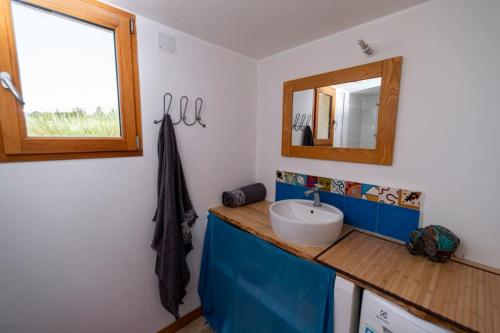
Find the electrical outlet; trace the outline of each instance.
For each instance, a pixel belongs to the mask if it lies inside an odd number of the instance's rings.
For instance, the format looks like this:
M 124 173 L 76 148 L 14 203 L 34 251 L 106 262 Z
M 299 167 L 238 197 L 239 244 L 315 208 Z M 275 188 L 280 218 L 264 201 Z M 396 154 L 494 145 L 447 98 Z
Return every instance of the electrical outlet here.
M 162 32 L 158 32 L 157 35 L 157 48 L 162 51 L 171 55 L 175 55 L 177 54 L 176 45 L 176 38 L 167 34 Z

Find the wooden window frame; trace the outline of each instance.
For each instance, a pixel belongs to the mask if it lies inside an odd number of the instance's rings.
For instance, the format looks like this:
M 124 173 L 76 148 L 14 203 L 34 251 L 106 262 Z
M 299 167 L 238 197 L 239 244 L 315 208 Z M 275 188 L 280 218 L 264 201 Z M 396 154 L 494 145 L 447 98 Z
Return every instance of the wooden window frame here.
M 392 165 L 400 84 L 401 76 L 402 56 L 388 59 L 302 78 L 284 82 L 283 87 L 282 145 L 282 156 L 328 160 L 385 165 Z M 292 146 L 292 137 L 293 92 L 317 88 L 349 82 L 375 78 L 382 77 L 377 128 L 376 149 L 350 148 L 343 148 L 320 146 Z
M 49 10 L 83 21 L 114 30 L 118 82 L 121 128 L 121 136 L 116 138 L 90 137 L 28 137 L 25 122 L 23 108 L 7 90 L 0 87 L 0 162 L 8 162 L 109 157 L 142 156 L 142 138 L 139 83 L 137 56 L 137 44 L 135 24 L 135 15 L 94 0 L 23 0 L 22 3 Z M 5 71 L 11 74 L 14 85 L 21 91 L 21 80 L 18 67 L 11 4 L 12 0 L 0 0 L 0 12 L 3 16 L 0 20 L 0 39 L 4 41 L 0 47 L 0 71 Z
M 333 147 L 334 133 L 335 110 L 336 106 L 336 100 L 335 89 L 330 87 L 315 88 L 315 96 L 314 117 L 313 115 L 314 121 L 313 131 L 314 135 L 314 146 L 326 146 Z M 331 97 L 330 121 L 329 126 L 329 139 L 317 139 L 319 122 L 318 118 L 319 116 L 319 112 L 320 94 L 323 94 L 327 96 Z

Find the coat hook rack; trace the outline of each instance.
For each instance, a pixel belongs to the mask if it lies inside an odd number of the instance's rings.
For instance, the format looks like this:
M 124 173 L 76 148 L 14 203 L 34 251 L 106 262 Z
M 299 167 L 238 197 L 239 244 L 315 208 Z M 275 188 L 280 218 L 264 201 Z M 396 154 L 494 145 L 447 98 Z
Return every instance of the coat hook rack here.
M 292 125 L 292 129 L 296 131 L 304 131 L 305 127 L 310 125 L 310 123 L 312 119 L 312 115 L 310 114 L 305 114 L 297 113 L 294 119 L 294 121 Z
M 173 122 L 173 126 L 179 124 L 182 122 L 188 126 L 192 126 L 198 123 L 204 128 L 207 126 L 201 121 L 201 112 L 203 103 L 203 99 L 199 96 L 195 101 L 195 116 L 194 121 L 190 122 L 187 121 L 187 116 L 186 114 L 188 109 L 189 99 L 187 96 L 183 95 L 180 99 L 179 106 L 179 121 Z M 163 95 L 163 116 L 170 114 L 171 105 L 172 103 L 173 97 L 171 93 L 168 92 Z M 154 120 L 154 124 L 158 124 L 162 122 L 163 118 L 158 120 Z M 167 105 L 167 97 L 169 100 Z
M 170 114 L 170 110 L 173 98 L 172 94 L 167 92 L 163 96 L 163 117 L 168 114 Z M 174 125 L 181 123 L 182 109 L 180 113 L 180 118 L 177 122 L 173 122 Z M 154 124 L 158 124 L 162 122 L 163 120 L 163 118 L 162 119 L 156 120 L 154 120 Z M 169 98 L 168 107 L 166 102 L 168 96 Z
M 203 98 L 199 97 L 195 100 L 195 112 L 196 120 L 204 129 L 206 126 L 206 124 L 202 123 L 201 120 L 201 114 L 203 102 Z
M 186 96 L 182 96 L 180 100 L 180 104 L 181 112 L 182 115 L 181 118 L 185 125 L 190 126 L 194 125 L 196 122 L 196 118 L 195 121 L 192 123 L 188 123 L 187 120 L 186 113 L 189 101 L 189 98 Z M 183 100 L 185 101 L 184 108 L 183 107 Z

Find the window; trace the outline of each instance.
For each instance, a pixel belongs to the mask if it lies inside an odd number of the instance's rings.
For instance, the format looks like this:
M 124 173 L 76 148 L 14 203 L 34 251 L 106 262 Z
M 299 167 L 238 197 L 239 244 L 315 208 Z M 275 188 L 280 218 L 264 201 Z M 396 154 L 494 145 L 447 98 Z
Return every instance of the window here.
M 0 72 L 2 85 L 0 92 L 0 162 L 33 160 L 141 155 L 140 106 L 138 86 L 136 43 L 133 15 L 93 0 L 34 0 L 24 1 L 0 0 L 0 10 L 2 18 L 0 22 L 0 35 L 2 42 L 0 46 Z

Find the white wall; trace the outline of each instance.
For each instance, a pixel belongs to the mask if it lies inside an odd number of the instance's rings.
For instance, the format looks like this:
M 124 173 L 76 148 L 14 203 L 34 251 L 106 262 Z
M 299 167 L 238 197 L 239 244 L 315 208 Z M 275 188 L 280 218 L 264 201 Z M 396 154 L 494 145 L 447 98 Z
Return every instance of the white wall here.
M 360 140 L 360 147 L 369 148 L 374 148 L 376 145 L 376 134 L 377 130 L 378 110 L 379 94 L 375 95 L 364 95 L 362 99 L 362 114 Z
M 174 93 L 173 115 L 177 116 L 179 98 L 183 93 L 193 100 L 198 96 L 204 97 L 205 105 L 202 115 L 208 128 L 175 126 L 188 185 L 199 219 L 193 230 L 195 250 L 188 257 L 192 277 L 181 315 L 200 305 L 196 290 L 198 282 L 199 266 L 207 209 L 219 203 L 222 191 L 244 185 L 254 181 L 256 85 L 256 65 L 254 61 L 139 17 L 138 26 L 139 58 L 144 139 L 144 157 L 6 164 L 0 164 L 0 331 L 12 333 L 51 332 L 156 332 L 174 319 L 160 304 L 154 272 L 155 253 L 150 247 L 154 225 L 151 221 L 156 203 L 156 139 L 159 126 L 152 123 L 162 115 L 162 94 L 167 91 Z M 155 50 L 156 30 L 162 30 L 177 37 L 178 56 L 170 56 Z
M 361 135 L 361 128 L 363 115 L 362 98 L 357 94 L 351 92 L 345 95 L 346 102 L 344 105 L 344 120 L 342 123 L 344 138 L 343 143 L 342 141 L 344 147 L 360 147 Z
M 144 157 L 7 164 L 0 164 L 0 329 L 4 332 L 154 332 L 174 320 L 160 305 L 153 267 L 155 258 L 150 246 L 154 226 L 151 220 L 155 209 L 156 147 L 157 126 L 151 123 L 161 115 L 161 95 L 170 90 L 177 96 L 172 110 L 176 116 L 179 95 L 202 96 L 206 101 L 203 115 L 208 128 L 177 126 L 176 130 L 191 196 L 200 217 L 193 231 L 195 248 L 188 259 L 193 276 L 181 313 L 187 313 L 199 304 L 196 290 L 207 207 L 219 204 L 221 191 L 257 180 L 264 182 L 269 191 L 269 199 L 274 198 L 274 169 L 282 169 L 425 191 L 423 214 L 424 224 L 443 224 L 453 229 L 462 239 L 461 251 L 469 258 L 500 267 L 499 216 L 496 206 L 500 193 L 498 166 L 500 162 L 500 141 L 495 136 L 500 119 L 495 99 L 499 91 L 500 63 L 498 38 L 500 2 L 493 0 L 436 0 L 404 12 L 381 19 L 259 61 L 257 79 L 255 62 L 143 18 L 138 18 L 139 55 L 145 152 Z M 404 57 L 394 163 L 392 167 L 280 157 L 282 95 L 282 81 L 399 55 Z M 158 28 L 177 37 L 178 56 L 169 56 L 155 50 L 155 34 Z M 355 42 L 358 37 L 377 42 L 380 51 L 374 59 L 363 56 Z
M 383 185 L 424 191 L 423 214 L 424 224 L 440 224 L 450 227 L 462 239 L 461 250 L 468 258 L 500 267 L 500 214 L 498 208 L 500 193 L 500 145 L 499 134 L 500 114 L 497 105 L 500 71 L 500 47 L 498 42 L 500 2 L 496 0 L 436 0 L 267 58 L 258 62 L 258 103 L 256 177 L 268 187 L 270 200 L 274 197 L 274 169 L 281 169 Z M 400 55 L 404 57 L 393 167 L 280 157 L 281 128 L 282 82 L 288 80 Z M 355 43 L 359 37 L 378 44 L 379 52 L 374 58 L 366 58 Z
M 313 118 L 314 98 L 315 98 L 313 88 L 308 90 L 300 91 L 293 94 L 293 110 L 292 121 L 294 122 L 298 113 L 300 115 L 298 119 L 297 126 L 301 126 L 300 125 L 303 118 L 304 120 L 303 126 L 306 126 L 308 117 L 310 117 L 310 121 L 309 125 L 312 129 Z M 303 142 L 304 132 L 303 130 L 298 130 L 292 129 L 292 145 L 296 145 L 300 146 Z

